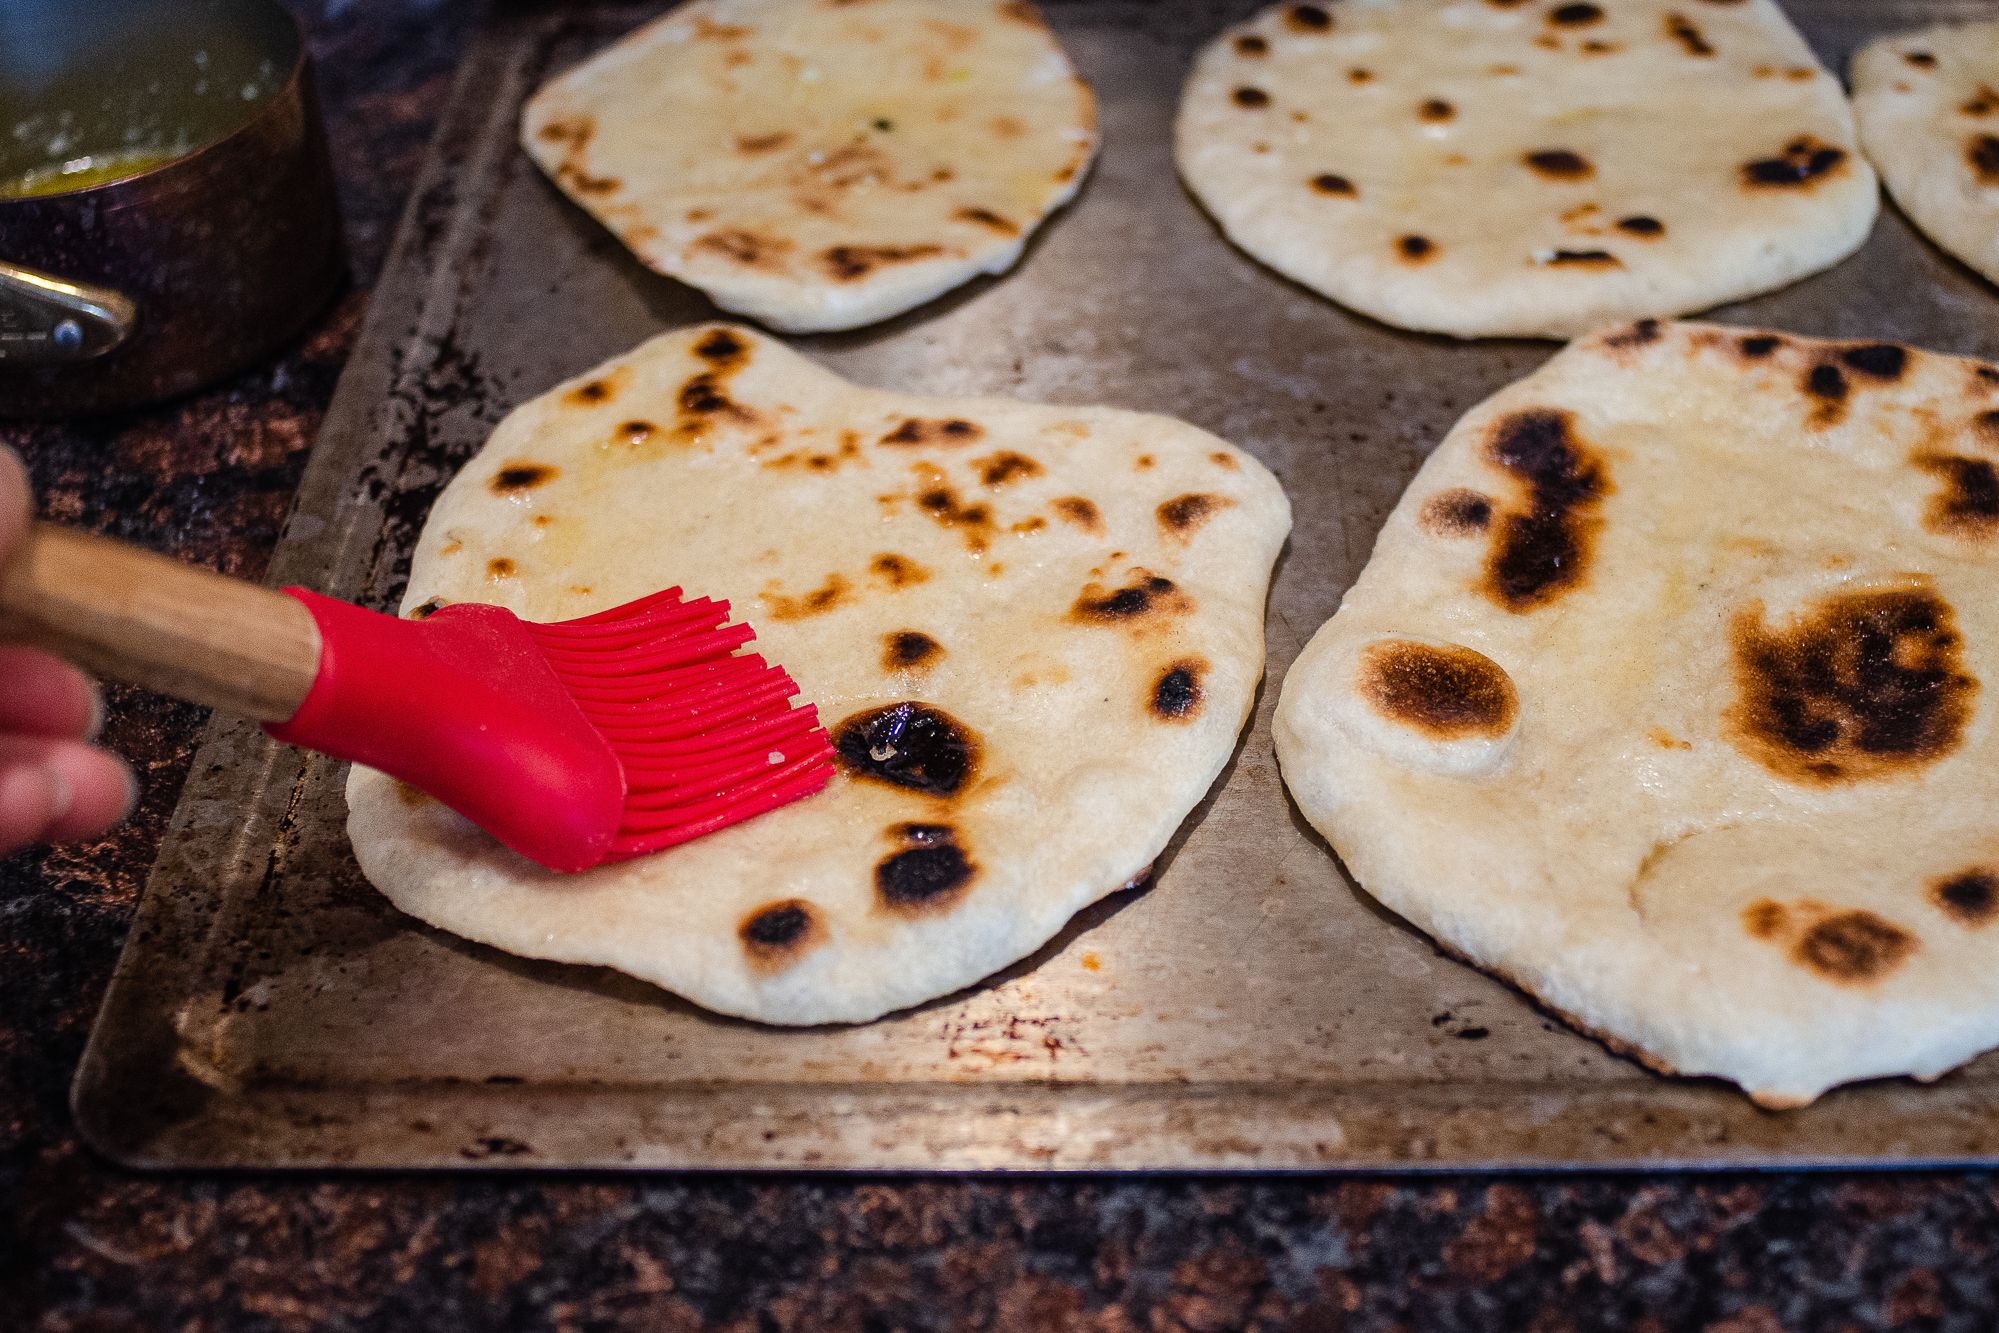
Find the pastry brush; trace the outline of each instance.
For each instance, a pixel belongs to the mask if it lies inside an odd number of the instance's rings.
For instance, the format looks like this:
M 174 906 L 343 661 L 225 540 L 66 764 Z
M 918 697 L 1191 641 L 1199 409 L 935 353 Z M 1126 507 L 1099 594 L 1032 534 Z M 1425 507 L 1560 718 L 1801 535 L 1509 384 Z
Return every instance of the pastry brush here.
M 737 651 L 754 638 L 748 625 L 730 625 L 727 602 L 684 598 L 677 587 L 580 619 L 538 625 L 494 605 L 449 605 L 422 620 L 403 620 L 293 587 L 276 592 L 117 543 L 41 522 L 0 574 L 0 637 L 43 645 L 102 674 L 255 719 L 279 740 L 369 766 L 439 799 L 521 854 L 556 870 L 573 871 L 670 847 L 813 793 L 831 780 L 832 748 L 811 704 L 793 705 L 798 689 L 784 669 Z

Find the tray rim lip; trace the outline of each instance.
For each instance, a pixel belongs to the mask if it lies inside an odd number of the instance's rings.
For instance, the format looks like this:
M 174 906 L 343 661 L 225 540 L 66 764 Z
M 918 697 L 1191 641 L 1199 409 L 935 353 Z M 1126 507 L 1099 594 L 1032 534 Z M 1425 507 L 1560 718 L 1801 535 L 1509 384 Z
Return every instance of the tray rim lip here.
M 1820 1151 L 1787 1155 L 1753 1147 L 1726 1154 L 1529 1155 L 1519 1147 L 1491 1154 L 1412 1155 L 1392 1149 L 1329 1153 L 1318 1160 L 1234 1161 L 1219 1155 L 1177 1158 L 1113 1155 L 1109 1161 L 1047 1159 L 1024 1163 L 1034 1149 L 1008 1148 L 1009 1162 L 993 1164 L 978 1147 L 932 1155 L 931 1160 L 775 1160 L 750 1154 L 701 1157 L 684 1144 L 640 1146 L 622 1155 L 602 1152 L 524 1161 L 503 1151 L 484 1156 L 468 1150 L 480 1142 L 509 1140 L 506 1122 L 482 1119 L 468 1143 L 440 1134 L 435 1152 L 403 1152 L 363 1159 L 329 1141 L 302 1142 L 296 1120 L 284 1114 L 284 1087 L 260 1084 L 253 1092 L 215 1099 L 222 1111 L 250 1109 L 251 1116 L 214 1113 L 178 1120 L 174 1128 L 281 1126 L 300 1149 L 233 1161 L 202 1152 L 153 1151 L 104 1137 L 95 1123 L 78 1125 L 92 1148 L 125 1166 L 145 1171 L 520 1172 L 659 1171 L 696 1174 L 737 1173 L 844 1177 L 980 1175 L 1041 1176 L 1191 1176 L 1409 1174 L 1601 1175 L 1923 1171 L 1990 1167 L 1992 1156 L 1974 1151 L 1928 1151 L 1890 1158 L 1877 1151 Z M 858 1095 L 856 1101 L 962 1101 L 974 1104 L 960 1123 L 1022 1114 L 1020 1097 L 992 1096 L 1032 1089 L 1051 1108 L 1081 1092 L 1128 1109 L 1136 1088 L 1154 1095 L 1149 1105 L 1204 1104 L 1228 1109 L 1230 1088 L 1273 1089 L 1269 1083 L 1071 1085 L 966 1083 L 949 1084 L 769 1084 L 802 1101 Z M 1641 1113 L 1659 1105 L 1655 1087 L 1636 1079 L 1604 1086 L 1601 1094 L 1568 1097 L 1566 1111 L 1587 1120 L 1605 1103 Z M 519 1088 L 465 1082 L 451 1084 L 452 1101 L 519 1107 Z M 1999 1109 L 1982 1080 L 1957 1087 L 1951 1099 L 1985 1126 L 1999 1120 Z M 645 1098 L 635 1088 L 624 1100 L 715 1105 L 719 1099 L 679 1091 Z M 1311 1100 L 1308 1090 L 1336 1084 L 1281 1084 L 1306 1110 L 1342 1099 L 1340 1093 Z M 1410 1081 L 1399 1086 L 1422 1088 L 1416 1103 L 1450 1099 L 1457 1085 Z M 919 1128 L 938 1107 L 915 1106 L 888 1128 Z M 366 1093 L 320 1089 L 317 1100 L 350 1104 Z M 1479 1114 L 1502 1114 L 1515 1106 L 1488 1098 L 1473 1109 Z M 1343 1096 L 1367 1106 L 1375 1087 L 1362 1083 Z M 1693 1083 L 1666 1085 L 1683 1098 L 1705 1091 Z M 1796 1112 L 1755 1112 L 1777 1123 Z M 1523 1082 L 1514 1105 L 1534 1099 Z M 841 1110 L 847 1117 L 876 1111 L 866 1106 Z M 1091 1108 L 1059 1107 L 1067 1118 Z M 739 1113 L 742 1103 L 725 1097 L 721 1103 Z M 366 1130 L 365 1111 L 352 1122 Z
M 1991 1148 L 1890 1157 L 1881 1149 L 1841 1151 L 1750 1148 L 1731 1155 L 1482 1156 L 1461 1154 L 1433 1159 L 1390 1151 L 1341 1154 L 1315 1161 L 1121 1160 L 1112 1163 L 935 1161 L 928 1163 L 634 1160 L 601 1155 L 528 1163 L 508 1158 L 469 1160 L 447 1146 L 429 1156 L 399 1152 L 367 1161 L 311 1147 L 296 1125 L 265 1104 L 284 1099 L 292 1085 L 274 1079 L 213 1097 L 193 1116 L 131 1116 L 117 1123 L 148 1132 L 142 1143 L 114 1127 L 113 1108 L 186 1050 L 181 1043 L 136 1061 L 111 1048 L 115 1021 L 167 987 L 138 973 L 147 933 L 183 905 L 169 900 L 192 803 L 202 798 L 205 768 L 244 745 L 261 760 L 254 781 L 239 765 L 214 782 L 249 814 L 213 884 L 217 904 L 228 900 L 260 863 L 266 875 L 281 857 L 287 815 L 263 818 L 277 793 L 299 789 L 312 762 L 229 718 L 207 723 L 68 1091 L 73 1124 L 89 1148 L 122 1166 L 148 1172 L 602 1172 L 741 1173 L 793 1177 L 926 1177 L 971 1174 L 1029 1178 L 1275 1176 L 1378 1174 L 1580 1175 L 1877 1172 L 1989 1168 L 1999 1163 L 1999 1101 L 1990 1078 L 1961 1079 L 1934 1118 L 1965 1102 Z M 565 29 L 604 33 L 637 5 L 618 0 L 615 16 L 600 9 L 534 14 L 498 10 L 481 22 L 454 77 L 363 322 L 308 460 L 265 581 L 276 587 L 291 567 L 306 567 L 325 535 L 298 540 L 301 520 L 339 527 L 313 511 L 313 501 L 335 499 L 363 472 L 371 443 L 386 433 L 395 443 L 385 457 L 405 464 L 407 437 L 395 420 L 395 387 L 420 381 L 442 347 L 425 329 L 449 333 L 448 309 L 467 286 L 452 258 L 489 225 L 455 202 L 486 189 L 514 147 L 511 118 L 490 108 L 518 101 L 493 89 L 544 59 L 547 45 Z M 1515 1101 L 1560 1095 L 1569 1108 L 1702 1096 L 1713 1081 L 1638 1074 L 1578 1090 L 1523 1080 L 1369 1080 L 1348 1084 L 1245 1079 L 1211 1083 L 976 1080 L 866 1084 L 687 1082 L 650 1095 L 656 1101 L 680 1099 L 686 1089 L 726 1090 L 721 1103 L 757 1087 L 790 1089 L 802 1096 L 865 1089 L 881 1097 L 949 1096 L 991 1116 L 1014 1113 L 1023 1089 L 1069 1097 L 1094 1091 L 1128 1101 L 1141 1090 L 1159 1104 L 1199 1103 L 1236 1089 L 1257 1089 L 1266 1103 L 1320 1089 L 1320 1105 L 1393 1088 L 1421 1089 L 1428 1097 L 1509 1087 Z M 283 1126 L 301 1149 L 226 1159 L 173 1147 L 174 1131 L 259 1123 Z M 1821 0 L 1824 13 L 1874 16 L 1907 7 L 1924 27 L 1983 17 L 1986 1 Z M 450 1080 L 391 1080 L 320 1091 L 329 1100 L 362 1098 L 414 1084 L 453 1083 L 456 1100 L 505 1106 L 521 1088 Z M 203 975 L 212 968 L 207 950 L 181 954 L 177 975 Z M 368 524 L 364 509 L 327 508 L 349 531 Z M 1829 1092 L 1828 1099 L 1898 1080 L 1873 1080 Z M 445 236 L 427 235 L 426 218 L 446 218 Z M 596 1082 L 575 1079 L 538 1084 L 536 1091 Z M 684 1139 L 661 1155 L 666 1160 L 689 1155 Z M 603 1084 L 636 1098 L 644 1084 Z M 1739 1090 L 1722 1087 L 1732 1104 L 1749 1107 Z M 275 835 L 258 859 L 260 826 Z M 253 1111 L 251 1119 L 225 1114 L 231 1107 Z M 1810 1110 L 1753 1114 L 1796 1117 Z M 1507 1102 L 1486 1096 L 1488 1112 Z

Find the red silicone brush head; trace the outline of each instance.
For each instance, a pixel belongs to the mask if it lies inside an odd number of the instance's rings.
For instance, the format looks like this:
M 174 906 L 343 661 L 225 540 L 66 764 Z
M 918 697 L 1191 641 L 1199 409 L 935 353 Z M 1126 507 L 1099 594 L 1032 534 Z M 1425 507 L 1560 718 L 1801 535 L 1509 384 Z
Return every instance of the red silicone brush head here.
M 757 656 L 736 653 L 755 636 L 748 625 L 727 625 L 729 605 L 709 598 L 684 603 L 677 588 L 582 619 L 550 624 L 522 623 L 564 689 L 611 750 L 623 771 L 625 786 L 620 824 L 604 860 L 647 854 L 712 832 L 820 790 L 831 779 L 833 749 L 812 705 L 791 705 L 799 689 L 786 672 Z
M 705 835 L 815 792 L 831 780 L 833 750 L 812 706 L 792 704 L 798 688 L 784 670 L 738 651 L 754 637 L 747 625 L 728 625 L 729 606 L 714 600 L 683 601 L 677 588 L 575 621 L 534 625 L 498 607 L 467 603 L 448 606 L 423 621 L 404 621 L 294 588 L 287 590 L 311 610 L 322 637 L 320 669 L 312 690 L 291 721 L 267 728 L 275 737 L 380 770 L 439 799 L 524 855 L 556 870 L 572 871 L 656 851 Z

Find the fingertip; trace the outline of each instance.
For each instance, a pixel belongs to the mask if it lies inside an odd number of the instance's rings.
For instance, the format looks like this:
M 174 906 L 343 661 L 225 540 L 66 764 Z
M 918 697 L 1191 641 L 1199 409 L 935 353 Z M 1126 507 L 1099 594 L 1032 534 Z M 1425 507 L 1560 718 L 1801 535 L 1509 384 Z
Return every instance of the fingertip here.
M 0 734 L 55 739 L 91 739 L 102 724 L 104 705 L 99 688 L 85 673 L 43 650 L 0 643 Z
M 61 788 L 66 788 L 67 798 L 43 835 L 48 841 L 61 842 L 97 836 L 127 819 L 136 807 L 138 792 L 135 776 L 127 764 L 107 751 L 75 743 L 55 748 L 44 763 Z

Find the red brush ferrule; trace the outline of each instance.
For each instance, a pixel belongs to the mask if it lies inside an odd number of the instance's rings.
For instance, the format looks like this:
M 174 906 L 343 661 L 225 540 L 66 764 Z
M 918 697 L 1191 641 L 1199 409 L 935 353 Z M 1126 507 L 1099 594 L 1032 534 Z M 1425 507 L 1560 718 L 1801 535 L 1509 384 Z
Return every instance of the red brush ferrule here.
M 406 621 L 293 587 L 284 590 L 307 607 L 319 627 L 323 645 L 318 674 L 309 695 L 289 721 L 264 728 L 274 738 L 369 767 L 425 792 L 481 826 L 514 850 L 553 869 L 575 871 L 599 864 L 611 849 L 622 815 L 626 786 L 620 762 L 556 677 L 518 618 L 501 608 L 468 603 L 446 607 L 424 621 Z M 549 798 L 523 803 L 523 792 L 549 793 Z

